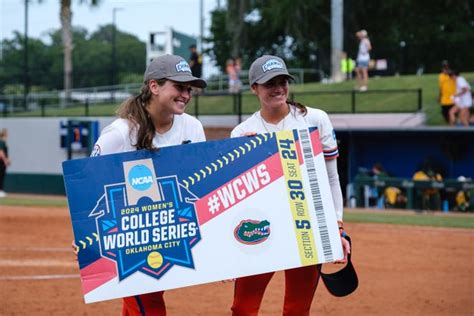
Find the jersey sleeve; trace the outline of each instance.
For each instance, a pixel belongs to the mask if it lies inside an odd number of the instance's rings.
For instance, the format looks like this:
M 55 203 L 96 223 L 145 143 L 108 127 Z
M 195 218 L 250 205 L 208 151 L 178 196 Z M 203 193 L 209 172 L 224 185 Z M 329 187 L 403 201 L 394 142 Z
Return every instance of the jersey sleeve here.
M 185 134 L 186 136 L 182 143 L 191 141 L 193 143 L 202 142 L 206 141 L 206 138 L 203 127 L 201 122 L 195 118 L 191 116 L 185 118 L 188 123 L 184 124 L 187 126 Z
M 245 135 L 242 134 L 247 133 L 263 133 L 266 131 L 262 131 L 259 127 L 257 122 L 258 122 L 255 115 L 252 115 L 251 117 L 239 124 L 231 131 L 231 138 L 240 137 Z
M 231 138 L 240 137 L 244 131 L 241 129 L 240 125 L 236 126 L 231 132 Z
M 320 138 L 322 145 L 324 156 L 326 160 L 333 159 L 337 158 L 339 155 L 337 143 L 336 136 L 334 129 L 327 113 L 323 111 L 319 111 L 320 121 L 318 125 L 319 128 Z
M 99 138 L 95 144 L 92 152 L 91 157 L 99 156 L 104 155 L 122 152 L 124 151 L 124 145 L 125 143 L 124 136 L 118 128 L 112 125 L 109 125 L 103 130 Z
M 193 143 L 206 141 L 206 138 L 203 127 L 201 122 L 196 120 L 197 122 L 196 126 L 195 124 L 195 129 L 194 136 L 192 140 Z
M 328 175 L 329 184 L 331 189 L 332 197 L 336 213 L 336 217 L 338 221 L 343 221 L 343 199 L 342 194 L 339 177 L 337 167 L 337 159 L 326 160 L 326 168 Z

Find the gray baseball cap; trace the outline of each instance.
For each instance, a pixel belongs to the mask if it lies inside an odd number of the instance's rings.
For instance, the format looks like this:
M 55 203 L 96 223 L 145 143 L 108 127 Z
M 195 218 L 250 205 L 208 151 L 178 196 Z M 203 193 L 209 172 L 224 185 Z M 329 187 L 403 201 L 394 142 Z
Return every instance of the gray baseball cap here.
M 252 86 L 254 83 L 261 84 L 265 83 L 270 80 L 277 76 L 284 75 L 294 80 L 294 77 L 288 73 L 285 62 L 280 58 L 276 56 L 269 55 L 265 55 L 255 60 L 252 64 L 249 71 L 249 82 Z
M 178 82 L 189 83 L 193 86 L 199 88 L 204 88 L 208 85 L 205 80 L 193 76 L 189 65 L 185 59 L 179 56 L 166 54 L 155 58 L 153 60 L 148 66 L 145 71 L 144 76 L 144 82 L 145 82 L 151 79 L 167 79 Z

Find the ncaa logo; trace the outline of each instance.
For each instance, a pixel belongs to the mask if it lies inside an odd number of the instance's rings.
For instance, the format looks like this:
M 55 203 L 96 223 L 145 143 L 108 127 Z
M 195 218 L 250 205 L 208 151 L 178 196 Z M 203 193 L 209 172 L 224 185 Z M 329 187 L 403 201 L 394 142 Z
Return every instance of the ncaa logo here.
M 136 165 L 131 168 L 128 175 L 128 180 L 133 189 L 140 191 L 144 191 L 150 188 L 153 182 L 153 176 L 150 170 L 147 166 L 143 165 Z

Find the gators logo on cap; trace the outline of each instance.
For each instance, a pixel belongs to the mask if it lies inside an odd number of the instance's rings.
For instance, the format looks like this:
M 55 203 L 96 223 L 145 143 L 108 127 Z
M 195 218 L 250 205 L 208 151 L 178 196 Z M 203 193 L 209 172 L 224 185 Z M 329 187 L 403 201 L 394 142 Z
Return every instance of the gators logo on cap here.
M 248 244 L 252 245 L 261 243 L 268 239 L 270 235 L 270 223 L 266 220 L 261 221 L 246 219 L 248 220 L 242 220 L 237 226 L 234 231 L 235 239 L 244 244 Z
M 176 71 L 179 72 L 191 72 L 191 70 L 189 65 L 186 61 L 182 60 L 184 61 L 180 61 L 177 65 L 176 63 Z
M 263 73 L 274 69 L 284 69 L 284 65 L 282 63 L 275 59 L 269 59 L 269 60 L 265 62 L 262 66 Z

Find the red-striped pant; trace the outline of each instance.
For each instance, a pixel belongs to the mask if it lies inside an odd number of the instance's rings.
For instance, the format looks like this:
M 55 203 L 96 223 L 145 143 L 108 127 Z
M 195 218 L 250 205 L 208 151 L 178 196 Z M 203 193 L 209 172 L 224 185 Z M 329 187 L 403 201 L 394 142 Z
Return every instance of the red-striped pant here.
M 123 307 L 122 316 L 166 316 L 166 310 L 165 303 L 163 297 L 164 291 L 159 291 L 161 292 L 156 292 L 123 298 Z
M 293 269 L 285 270 L 285 294 L 283 310 L 283 315 L 288 316 L 305 316 L 309 315 L 312 301 L 320 277 L 319 270 L 319 266 L 314 265 Z M 275 272 L 239 278 L 235 281 L 234 298 L 232 309 L 232 316 L 257 316 L 265 290 Z

